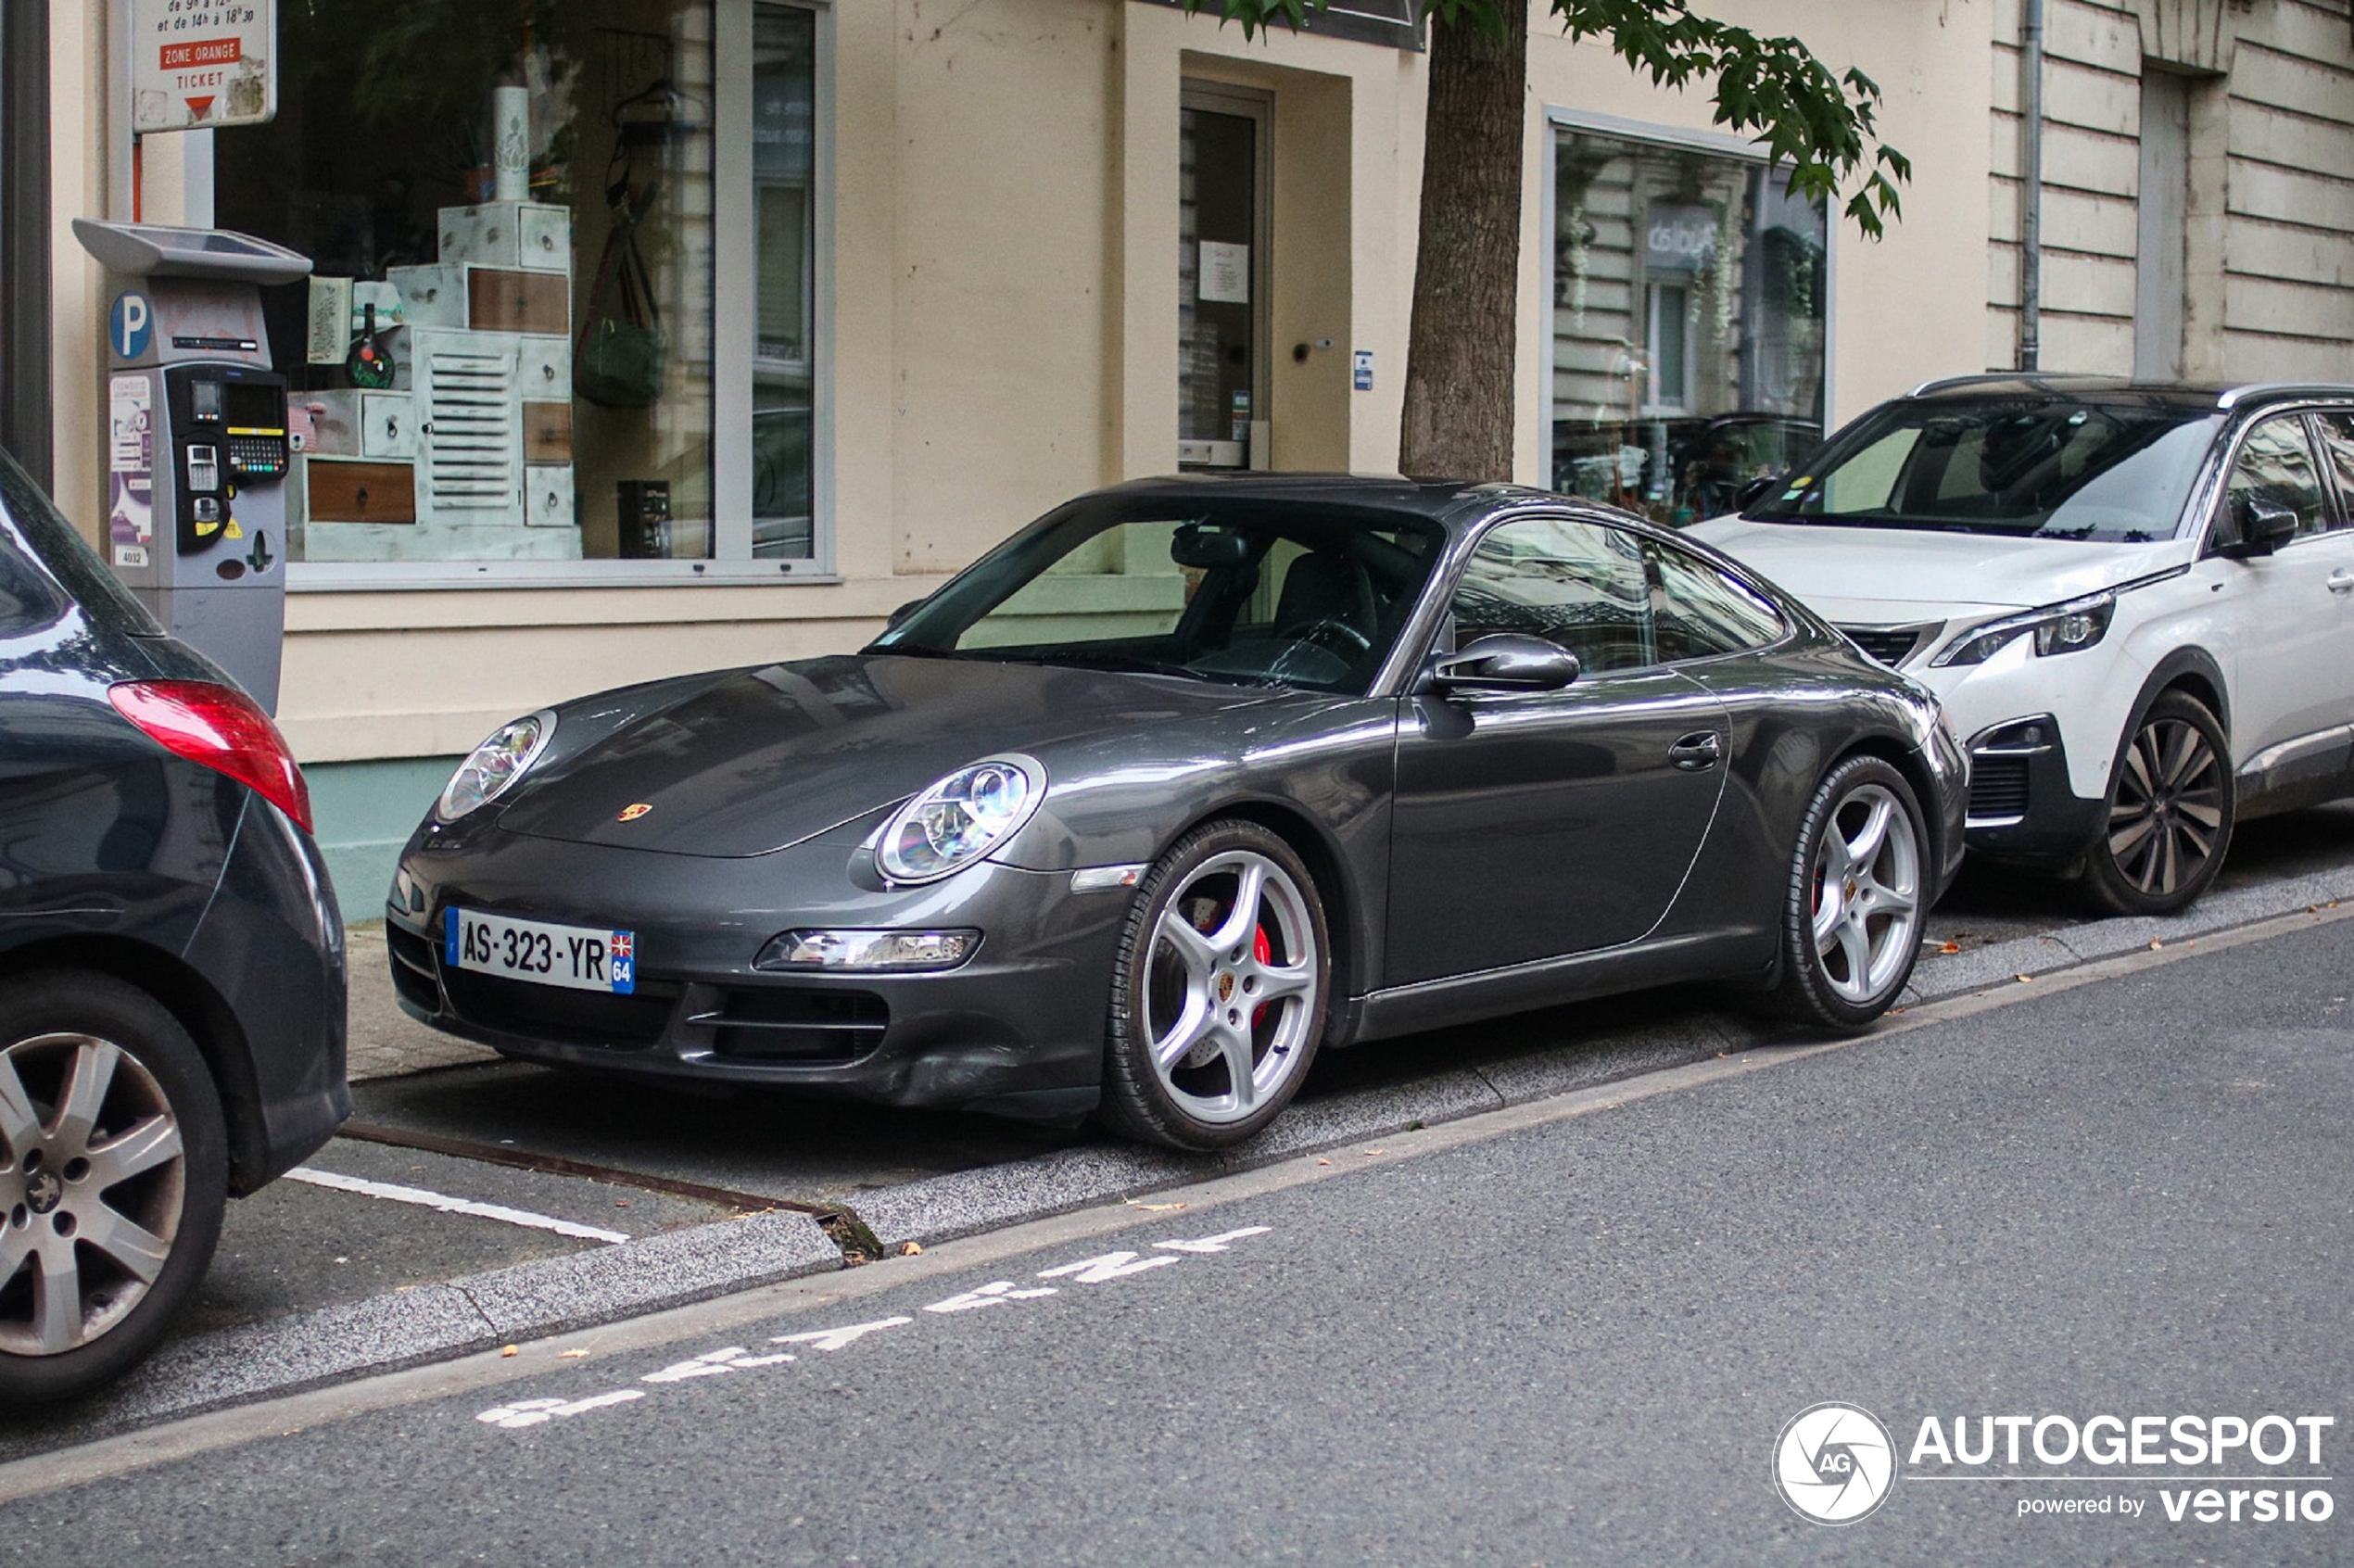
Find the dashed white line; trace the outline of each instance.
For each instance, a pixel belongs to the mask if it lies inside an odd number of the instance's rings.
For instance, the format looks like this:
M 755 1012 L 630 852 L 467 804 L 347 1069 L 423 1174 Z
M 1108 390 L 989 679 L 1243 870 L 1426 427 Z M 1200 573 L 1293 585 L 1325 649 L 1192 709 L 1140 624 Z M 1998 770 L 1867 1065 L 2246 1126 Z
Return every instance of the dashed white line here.
M 451 1196 L 419 1188 L 357 1178 L 307 1167 L 297 1167 L 286 1173 L 286 1179 L 320 1187 L 352 1193 L 445 1212 L 482 1218 L 606 1244 L 619 1244 L 630 1240 L 628 1234 L 492 1204 Z

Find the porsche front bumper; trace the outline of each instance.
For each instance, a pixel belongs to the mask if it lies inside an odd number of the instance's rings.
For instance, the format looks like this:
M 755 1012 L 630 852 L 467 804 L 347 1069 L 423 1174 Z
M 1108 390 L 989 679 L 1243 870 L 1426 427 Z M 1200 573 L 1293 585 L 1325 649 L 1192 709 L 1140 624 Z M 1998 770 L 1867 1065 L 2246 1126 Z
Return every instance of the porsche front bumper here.
M 425 1023 L 520 1058 L 635 1076 L 786 1086 L 900 1106 L 944 1106 L 1059 1120 L 1084 1114 L 1097 1098 L 1113 955 L 1133 891 L 1073 891 L 1071 872 L 1039 873 L 986 862 L 931 885 L 893 889 L 855 870 L 859 845 L 872 823 L 861 820 L 788 849 L 738 859 L 683 855 L 534 838 L 483 825 L 418 832 L 404 854 L 386 915 L 393 979 L 403 1008 Z M 629 995 L 568 990 L 465 970 L 445 961 L 442 916 L 449 907 L 636 932 L 637 990 Z M 773 935 L 793 928 L 933 929 L 977 928 L 982 938 L 972 957 L 950 971 L 890 973 L 776 972 L 754 969 L 753 960 Z

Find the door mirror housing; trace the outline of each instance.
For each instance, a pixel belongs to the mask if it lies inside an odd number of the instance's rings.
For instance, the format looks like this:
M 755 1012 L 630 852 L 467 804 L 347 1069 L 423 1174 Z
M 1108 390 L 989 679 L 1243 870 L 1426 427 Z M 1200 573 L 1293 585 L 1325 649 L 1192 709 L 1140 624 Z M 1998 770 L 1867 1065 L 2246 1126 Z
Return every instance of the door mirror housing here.
M 1559 690 L 1572 684 L 1582 671 L 1577 656 L 1548 639 L 1517 633 L 1496 633 L 1478 638 L 1454 652 L 1435 654 L 1427 666 L 1426 686 L 1438 692 L 1471 691 L 1525 692 Z
M 889 613 L 886 621 L 886 629 L 894 629 L 909 619 L 927 601 L 922 598 L 903 603 Z
M 1778 474 L 1765 474 L 1752 478 L 1741 485 L 1735 493 L 1735 511 L 1743 511 L 1767 495 L 1780 483 L 1781 476 Z
M 2268 556 L 2296 537 L 2299 521 L 2295 510 L 2248 490 L 2230 496 L 2225 513 L 2226 528 L 2219 529 L 2217 553 L 2237 559 Z

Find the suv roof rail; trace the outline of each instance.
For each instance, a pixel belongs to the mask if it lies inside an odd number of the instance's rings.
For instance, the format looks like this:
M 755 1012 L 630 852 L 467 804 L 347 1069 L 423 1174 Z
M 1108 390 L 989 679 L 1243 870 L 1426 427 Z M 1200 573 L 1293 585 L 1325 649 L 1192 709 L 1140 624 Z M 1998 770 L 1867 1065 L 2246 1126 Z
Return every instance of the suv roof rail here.
M 2354 397 L 2354 388 L 2342 384 L 2297 382 L 2256 382 L 2225 389 L 2217 396 L 2218 409 L 2231 410 L 2245 402 L 2297 396 Z
M 1980 373 L 1932 378 L 1917 385 L 1908 393 L 1907 397 L 1918 397 L 1932 391 L 1961 386 L 1983 383 L 2017 380 L 2031 376 L 2034 373 L 2014 371 Z

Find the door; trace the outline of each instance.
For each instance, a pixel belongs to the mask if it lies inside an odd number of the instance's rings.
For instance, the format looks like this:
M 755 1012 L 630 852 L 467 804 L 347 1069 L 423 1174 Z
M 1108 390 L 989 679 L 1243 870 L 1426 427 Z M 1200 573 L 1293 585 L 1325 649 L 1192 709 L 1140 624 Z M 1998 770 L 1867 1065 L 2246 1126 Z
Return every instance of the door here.
M 2354 661 L 2345 656 L 2348 637 L 2354 632 L 2354 537 L 2333 503 L 2310 444 L 2311 425 L 2322 426 L 2333 462 L 2346 462 L 2354 481 L 2354 431 L 2343 414 L 2312 421 L 2305 414 L 2290 413 L 2265 418 L 2249 431 L 2231 469 L 2225 497 L 2250 492 L 2297 512 L 2299 533 L 2272 555 L 2240 562 L 2210 559 L 2199 572 L 2215 575 L 2218 614 L 2231 630 L 2232 741 L 2235 766 L 2266 750 L 2354 720 Z
M 1545 636 L 1579 655 L 1582 674 L 1561 692 L 1411 697 L 1398 743 L 1386 985 L 1394 986 L 1618 945 L 1648 933 L 1666 911 L 1704 841 L 1722 786 L 1728 728 L 1722 705 L 1700 685 L 1660 662 L 1641 544 L 1621 529 L 1564 519 L 1527 517 L 1499 525 L 1478 544 L 1453 593 L 1454 646 L 1493 631 Z
M 1191 468 L 1265 468 L 1266 326 L 1270 102 L 1264 95 L 1225 87 L 1188 86 L 1181 107 L 1179 250 L 1179 451 L 1181 466 Z

